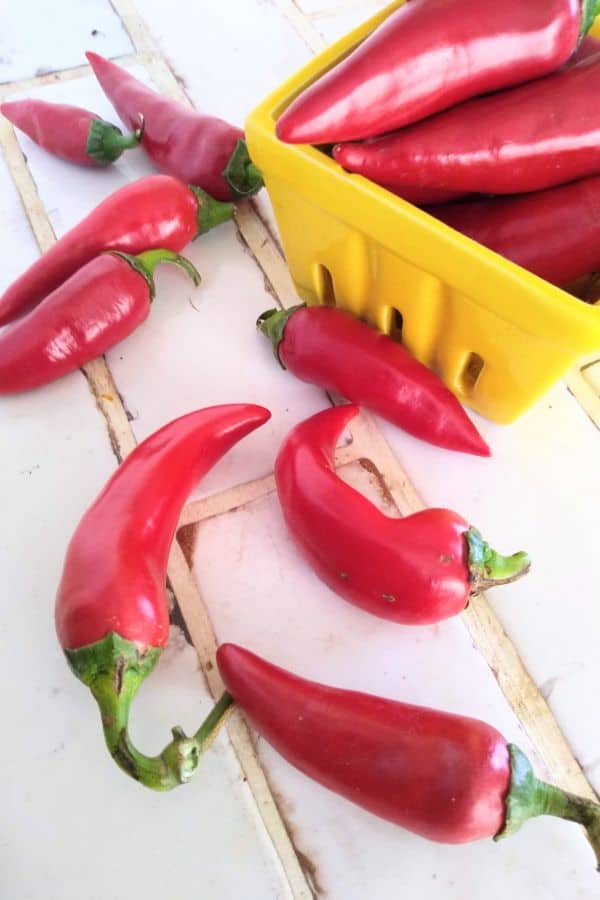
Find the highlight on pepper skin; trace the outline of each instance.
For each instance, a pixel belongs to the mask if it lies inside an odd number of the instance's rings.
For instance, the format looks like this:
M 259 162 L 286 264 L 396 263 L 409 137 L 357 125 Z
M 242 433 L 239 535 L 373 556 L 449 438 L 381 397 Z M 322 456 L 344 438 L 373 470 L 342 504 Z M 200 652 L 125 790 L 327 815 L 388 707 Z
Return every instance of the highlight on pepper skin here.
M 358 413 L 358 406 L 345 405 L 327 409 L 296 425 L 284 440 L 276 459 L 274 471 L 277 491 L 286 524 L 301 552 L 318 576 L 336 593 L 349 602 L 378 617 L 407 625 L 424 625 L 436 623 L 463 611 L 473 594 L 497 585 L 509 583 L 523 576 L 530 569 L 530 558 L 523 551 L 505 557 L 492 549 L 466 520 L 451 510 L 431 508 L 399 519 L 387 516 L 335 473 L 334 454 L 336 443 L 344 428 Z

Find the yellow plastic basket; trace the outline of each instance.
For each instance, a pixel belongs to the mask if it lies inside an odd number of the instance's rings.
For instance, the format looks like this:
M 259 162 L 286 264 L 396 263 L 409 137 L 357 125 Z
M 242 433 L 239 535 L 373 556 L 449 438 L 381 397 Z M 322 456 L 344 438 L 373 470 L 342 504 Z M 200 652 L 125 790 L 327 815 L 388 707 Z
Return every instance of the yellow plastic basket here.
M 335 304 L 354 313 L 402 342 L 414 356 L 438 373 L 463 402 L 494 421 L 504 424 L 515 420 L 584 355 L 600 350 L 600 308 L 587 304 L 485 248 L 361 176 L 347 173 L 323 152 L 309 145 L 285 145 L 275 137 L 275 122 L 294 97 L 344 57 L 401 3 L 395 2 L 325 51 L 279 88 L 251 113 L 245 129 L 251 158 L 262 171 L 281 234 L 284 251 L 299 296 L 310 304 Z

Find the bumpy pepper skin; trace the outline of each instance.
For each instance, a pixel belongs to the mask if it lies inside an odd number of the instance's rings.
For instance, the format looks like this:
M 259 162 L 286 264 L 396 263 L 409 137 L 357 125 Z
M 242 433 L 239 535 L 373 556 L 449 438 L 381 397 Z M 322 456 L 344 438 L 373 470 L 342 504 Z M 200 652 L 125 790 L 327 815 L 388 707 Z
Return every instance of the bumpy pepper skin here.
M 75 370 L 105 352 L 132 332 L 147 318 L 154 295 L 153 269 L 160 262 L 172 262 L 182 267 L 198 285 L 200 278 L 192 264 L 179 255 L 160 249 L 135 257 L 113 253 L 103 254 L 84 266 L 26 316 L 0 332 L 0 394 L 9 394 L 39 387 Z
M 105 166 L 116 160 L 124 150 L 137 146 L 141 135 L 140 122 L 132 134 L 124 136 L 119 128 L 103 120 L 95 114 L 83 108 L 33 99 L 6 101 L 0 105 L 0 112 L 13 124 L 46 150 L 70 162 L 91 167 Z
M 104 251 L 115 250 L 135 255 L 146 250 L 162 248 L 178 253 L 195 237 L 233 216 L 233 205 L 214 200 L 201 190 L 191 187 L 168 175 L 155 175 L 142 178 L 117 190 L 65 234 L 4 291 L 0 298 L 0 326 L 28 311 L 83 266 Z
M 219 200 L 229 200 L 253 194 L 262 187 L 262 177 L 250 161 L 245 147 L 243 131 L 219 118 L 201 114 L 192 108 L 153 91 L 121 67 L 93 52 L 88 52 L 86 56 L 102 88 L 122 120 L 132 127 L 143 117 L 144 127 L 142 146 L 160 170 L 200 187 Z
M 353 402 L 364 406 L 418 438 L 441 447 L 488 457 L 491 451 L 455 397 L 435 374 L 411 356 L 401 344 L 368 326 L 347 312 L 337 308 L 297 306 L 283 311 L 269 310 L 259 318 L 257 325 L 272 340 L 276 355 L 282 365 L 301 379 L 328 390 L 334 390 Z
M 380 817 L 431 840 L 454 845 L 492 836 L 496 840 L 515 833 L 527 819 L 540 815 L 552 815 L 584 825 L 598 860 L 600 856 L 600 805 L 538 780 L 528 760 L 517 746 L 508 743 L 495 728 L 479 720 L 362 693 L 330 687 L 298 677 L 239 646 L 225 643 L 218 650 L 217 661 L 224 683 L 255 729 L 291 764 L 327 788 Z
M 394 134 L 361 144 L 346 144 L 334 148 L 333 156 L 344 168 L 399 191 L 404 187 L 477 193 L 512 194 L 541 190 L 600 172 L 600 152 L 597 136 L 600 126 L 600 117 L 595 100 L 600 90 L 600 53 L 596 53 L 545 78 L 463 104 Z
M 127 457 L 81 520 L 69 544 L 56 600 L 55 619 L 59 641 L 75 674 L 90 687 L 100 707 L 106 742 L 117 765 L 141 783 L 156 790 L 167 790 L 189 779 L 197 766 L 203 746 L 230 703 L 225 697 L 195 737 L 187 738 L 176 728 L 173 740 L 158 758 L 146 758 L 133 747 L 126 732 L 130 704 L 141 682 L 149 674 L 168 638 L 169 618 L 165 587 L 168 557 L 183 503 L 195 483 L 239 440 L 269 419 L 270 413 L 262 407 L 245 404 L 208 407 L 175 420 L 147 438 Z
M 562 286 L 600 268 L 600 175 L 535 193 L 503 197 L 475 199 L 459 203 L 429 208 L 429 212 L 442 222 L 551 283 Z
M 579 38 L 591 25 L 588 1 L 583 14 L 578 0 L 538 0 L 483 4 L 477 0 L 411 0 L 396 11 L 347 57 L 294 100 L 277 122 L 277 135 L 284 142 L 324 144 L 363 139 L 382 134 L 420 120 L 469 98 L 542 76 L 560 67 L 574 52 Z
M 358 411 L 357 407 L 350 405 L 327 409 L 300 423 L 287 436 L 277 456 L 274 472 L 277 490 L 286 524 L 305 557 L 322 580 L 344 599 L 376 616 L 407 625 L 428 625 L 460 613 L 467 605 L 472 594 L 489 587 L 514 580 L 528 571 L 531 562 L 525 552 L 504 557 L 492 551 L 462 517 L 447 509 L 428 509 L 403 518 L 391 518 L 385 515 L 366 498 L 339 478 L 334 470 L 334 449 L 341 432 Z

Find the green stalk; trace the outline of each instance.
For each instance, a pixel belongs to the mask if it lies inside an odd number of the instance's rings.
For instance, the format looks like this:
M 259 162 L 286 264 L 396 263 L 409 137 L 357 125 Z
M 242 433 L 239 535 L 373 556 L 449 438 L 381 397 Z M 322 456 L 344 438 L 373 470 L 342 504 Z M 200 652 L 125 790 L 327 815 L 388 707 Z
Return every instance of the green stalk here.
M 241 199 L 257 193 L 264 185 L 262 174 L 250 158 L 245 140 L 238 140 L 233 153 L 223 174 L 231 189 L 234 199 Z
M 196 196 L 198 205 L 197 212 L 198 236 L 227 221 L 231 220 L 234 216 L 235 208 L 232 203 L 219 201 L 212 197 L 203 189 L 193 185 L 187 185 Z
M 107 165 L 118 159 L 125 150 L 136 147 L 140 142 L 144 129 L 143 120 L 141 126 L 132 133 L 124 135 L 120 129 L 114 125 L 103 120 L 96 119 L 91 123 L 86 144 L 86 153 L 95 160 L 102 165 Z
M 530 558 L 526 552 L 521 551 L 508 556 L 497 553 L 482 537 L 478 530 L 471 527 L 465 534 L 468 546 L 468 556 L 471 581 L 471 593 L 476 593 L 497 585 L 511 583 L 524 575 L 529 571 L 531 564 Z
M 303 308 L 307 304 L 299 304 L 285 309 L 269 309 L 262 313 L 257 319 L 256 326 L 263 334 L 271 340 L 273 352 L 281 367 L 285 368 L 279 354 L 279 346 L 283 338 L 284 333 L 288 320 L 293 313 L 299 309 Z
M 90 688 L 99 706 L 106 744 L 113 759 L 124 772 L 141 784 L 156 791 L 166 791 L 188 782 L 198 767 L 203 753 L 211 744 L 220 728 L 233 709 L 233 698 L 225 692 L 194 735 L 188 738 L 179 726 L 172 728 L 172 739 L 158 756 L 148 757 L 136 749 L 127 733 L 131 704 L 142 682 L 151 672 L 160 656 L 161 648 L 152 647 L 142 650 L 134 643 L 112 632 L 102 640 L 78 649 L 65 651 L 68 662 L 76 676 Z
M 112 255 L 122 258 L 145 279 L 149 287 L 151 301 L 155 296 L 155 290 L 154 273 L 157 266 L 163 263 L 171 263 L 181 268 L 191 279 L 196 286 L 201 282 L 201 276 L 191 262 L 175 252 L 161 248 L 146 251 L 136 256 L 118 251 L 107 251 Z
M 538 779 L 535 775 L 530 762 L 517 746 L 508 744 L 511 767 L 511 780 L 506 802 L 506 819 L 504 827 L 493 839 L 498 840 L 513 834 L 527 819 L 541 815 L 550 815 L 577 823 L 583 826 L 596 856 L 597 867 L 600 872 L 600 805 L 588 799 L 572 794 Z

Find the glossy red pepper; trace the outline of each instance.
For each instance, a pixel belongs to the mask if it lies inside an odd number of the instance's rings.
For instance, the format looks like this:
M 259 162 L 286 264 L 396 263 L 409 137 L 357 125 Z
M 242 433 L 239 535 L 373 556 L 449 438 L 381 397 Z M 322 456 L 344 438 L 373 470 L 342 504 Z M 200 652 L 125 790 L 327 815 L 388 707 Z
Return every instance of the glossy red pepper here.
M 600 172 L 600 147 L 597 137 L 600 126 L 600 115 L 595 100 L 600 90 L 600 52 L 542 79 L 505 91 L 473 100 L 391 135 L 362 144 L 346 144 L 333 148 L 334 158 L 346 169 L 401 191 L 403 185 L 425 189 L 498 194 L 512 194 L 540 190 Z
M 462 517 L 447 509 L 428 509 L 403 518 L 389 518 L 361 494 L 337 476 L 333 465 L 336 442 L 344 428 L 359 411 L 355 405 L 326 409 L 296 426 L 286 438 L 278 454 L 274 468 L 277 491 L 287 526 L 312 568 L 328 586 L 347 601 L 379 617 L 410 625 L 424 625 L 438 622 L 463 611 L 472 595 L 495 585 L 514 581 L 529 570 L 530 562 L 526 553 L 520 552 L 508 557 L 496 553 Z
M 155 758 L 144 757 L 132 744 L 127 731 L 130 705 L 141 683 L 155 665 L 169 634 L 169 616 L 165 590 L 168 556 L 183 504 L 193 485 L 239 440 L 269 419 L 270 413 L 262 407 L 244 404 L 209 407 L 174 420 L 139 444 L 120 466 L 80 522 L 69 544 L 56 600 L 55 620 L 58 637 L 73 673 L 90 688 L 100 708 L 107 747 L 116 762 L 125 772 L 146 786 L 158 790 L 168 790 L 189 779 L 198 765 L 200 755 L 231 702 L 229 698 L 222 698 L 196 735 L 188 739 L 179 728 L 173 730 L 173 741 Z
M 600 805 L 538 780 L 524 754 L 491 726 L 479 720 L 357 692 L 330 687 L 298 677 L 233 644 L 223 644 L 216 657 L 223 681 L 257 732 L 294 766 L 327 788 L 380 817 L 431 840 L 455 845 L 488 837 L 496 839 L 511 835 L 529 818 L 546 813 L 582 824 L 600 861 Z
M 171 251 L 159 249 L 146 252 L 136 257 L 114 252 L 103 254 L 85 265 L 52 293 L 28 315 L 0 332 L 0 394 L 8 394 L 31 389 L 48 383 L 78 368 L 97 357 L 122 340 L 147 318 L 155 291 L 153 273 L 156 266 L 163 262 L 172 262 L 182 267 L 197 285 L 200 280 L 199 274 L 189 261 Z
M 429 212 L 440 220 L 463 234 L 552 283 L 562 286 L 600 268 L 600 175 L 546 190 L 525 195 L 472 200 L 430 208 Z
M 74 163 L 87 166 L 105 166 L 113 162 L 127 149 L 136 147 L 140 141 L 142 130 L 139 118 L 134 132 L 125 136 L 117 126 L 103 120 L 95 114 L 85 109 L 64 104 L 58 104 L 36 99 L 6 101 L 0 105 L 0 111 L 14 125 L 26 134 L 36 143 L 55 155 Z
M 142 178 L 119 189 L 103 201 L 77 225 L 68 231 L 47 251 L 28 268 L 0 297 L 0 326 L 23 314 L 40 302 L 80 268 L 106 250 L 114 250 L 135 255 L 146 250 L 164 248 L 178 253 L 196 236 L 233 217 L 233 204 L 219 202 L 210 197 L 202 190 L 186 184 L 170 176 L 156 175 Z
M 411 0 L 396 11 L 348 56 L 294 100 L 277 121 L 277 136 L 285 142 L 323 144 L 363 139 L 382 134 L 420 120 L 469 98 L 530 80 L 554 71 L 570 58 L 581 36 L 592 26 L 595 0 L 532 0 L 528 3 L 512 0 L 498 4 L 483 4 L 477 0 Z
M 368 326 L 350 314 L 338 308 L 300 305 L 284 310 L 269 310 L 259 317 L 257 325 L 272 341 L 276 357 L 282 365 L 300 378 L 327 390 L 334 390 L 348 399 L 369 409 L 420 439 L 445 448 L 485 456 L 490 456 L 490 450 L 457 400 L 435 374 L 415 359 L 397 342 Z
M 152 160 L 160 170 L 203 188 L 211 195 L 221 200 L 236 199 L 256 193 L 263 185 L 261 174 L 249 159 L 243 131 L 219 118 L 201 114 L 192 108 L 154 91 L 125 70 L 95 53 L 89 51 L 86 56 L 102 88 L 122 120 L 132 128 L 142 114 L 144 121 L 144 132 L 141 143 Z

